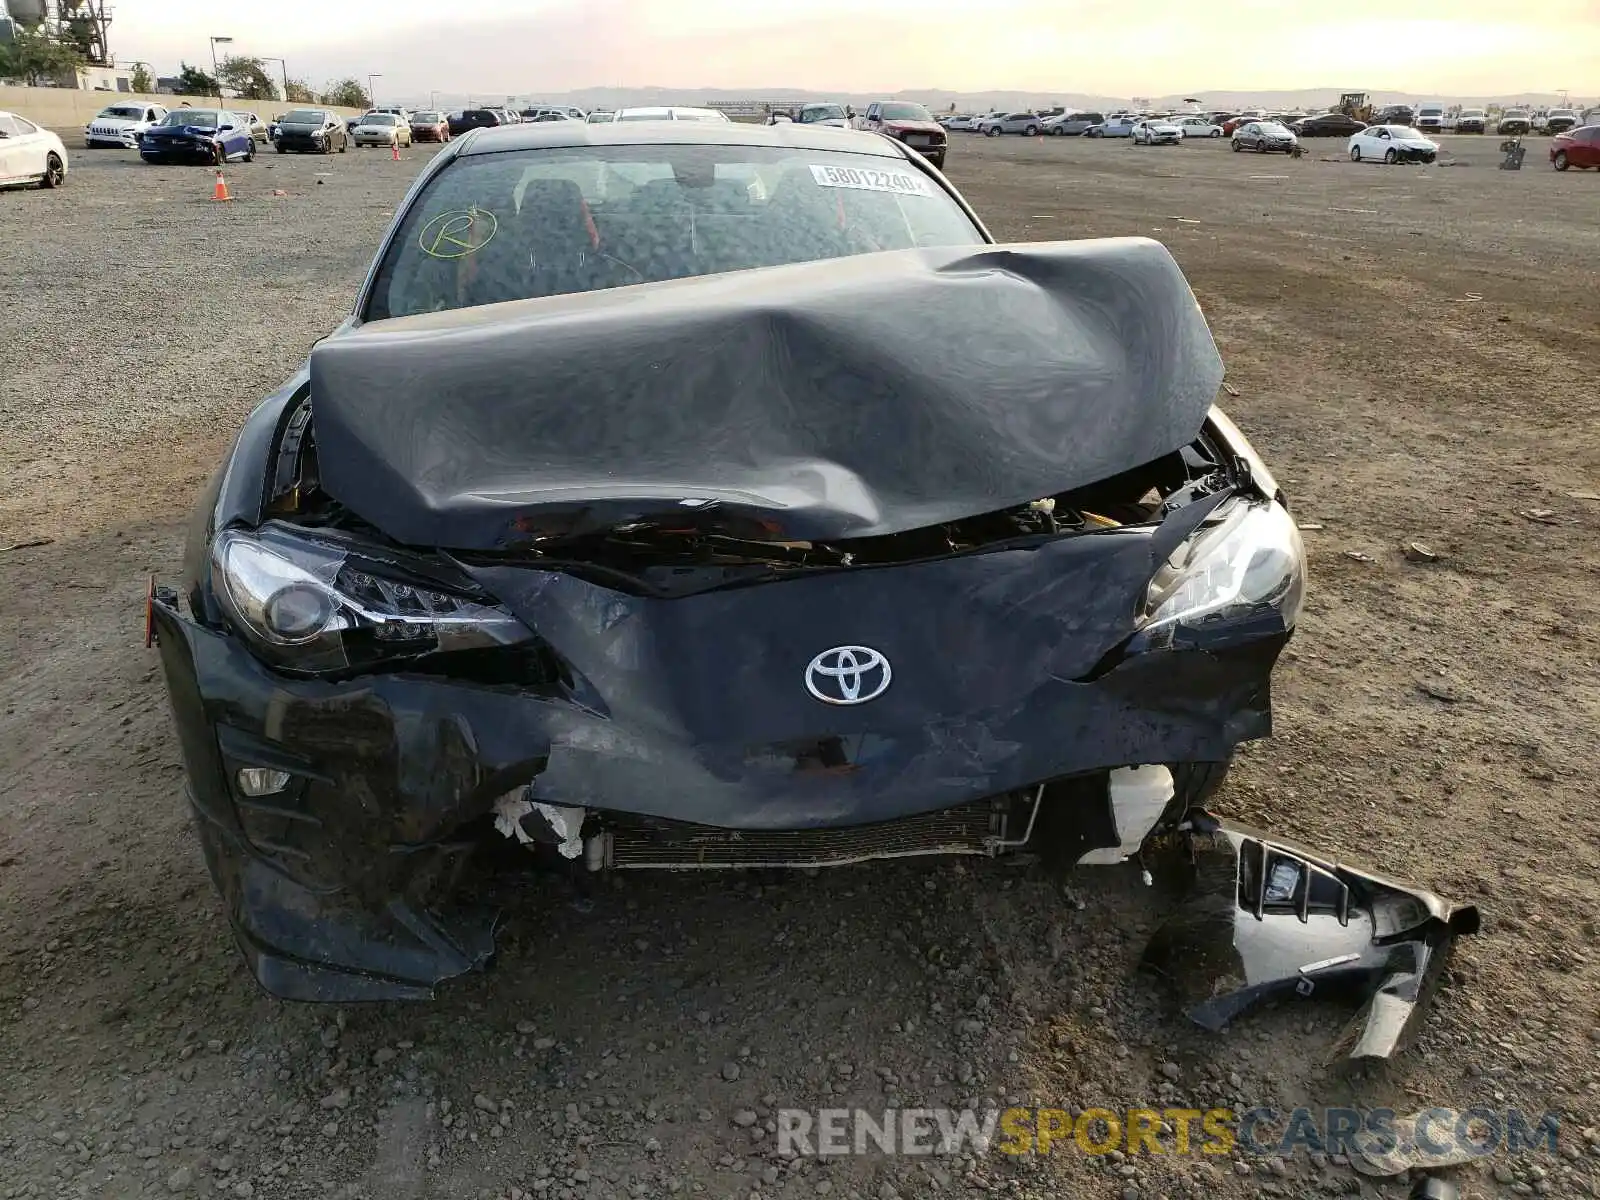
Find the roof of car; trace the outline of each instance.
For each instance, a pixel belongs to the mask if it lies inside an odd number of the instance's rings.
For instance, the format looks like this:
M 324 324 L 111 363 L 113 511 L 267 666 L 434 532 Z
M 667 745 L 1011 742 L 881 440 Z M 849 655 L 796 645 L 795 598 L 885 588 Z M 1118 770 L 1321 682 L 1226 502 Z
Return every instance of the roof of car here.
M 458 154 L 470 155 L 529 149 L 652 144 L 667 145 L 698 144 L 720 146 L 768 146 L 800 150 L 845 151 L 893 158 L 902 156 L 894 143 L 879 134 L 791 123 L 770 126 L 744 123 L 651 121 L 595 124 L 573 121 L 518 125 L 474 131 L 463 139 Z

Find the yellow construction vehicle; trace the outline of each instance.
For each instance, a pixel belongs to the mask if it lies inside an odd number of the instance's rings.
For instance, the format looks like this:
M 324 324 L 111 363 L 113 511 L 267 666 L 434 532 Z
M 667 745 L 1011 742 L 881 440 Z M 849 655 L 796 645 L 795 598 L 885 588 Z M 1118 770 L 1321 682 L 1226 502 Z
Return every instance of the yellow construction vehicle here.
M 1371 122 L 1373 110 L 1368 93 L 1351 92 L 1342 94 L 1336 110 L 1353 119 L 1365 122 Z

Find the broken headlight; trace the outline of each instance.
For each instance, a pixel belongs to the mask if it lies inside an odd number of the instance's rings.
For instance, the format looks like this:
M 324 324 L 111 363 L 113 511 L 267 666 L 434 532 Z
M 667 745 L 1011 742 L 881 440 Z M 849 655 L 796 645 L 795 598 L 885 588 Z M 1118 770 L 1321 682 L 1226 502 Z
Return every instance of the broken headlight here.
M 1236 618 L 1268 606 L 1279 612 L 1286 627 L 1295 626 L 1304 591 L 1304 554 L 1299 531 L 1286 509 L 1275 501 L 1251 503 L 1237 502 L 1222 511 L 1220 517 L 1202 526 L 1157 570 L 1149 586 L 1139 624 L 1146 631 L 1213 620 Z
M 533 634 L 519 620 L 460 582 L 455 589 L 437 579 L 438 565 L 383 549 L 367 553 L 339 541 L 319 541 L 268 523 L 255 532 L 228 530 L 216 537 L 211 554 L 213 590 L 235 625 L 247 636 L 263 658 L 284 669 L 310 673 L 338 672 L 441 652 L 513 645 L 532 640 Z

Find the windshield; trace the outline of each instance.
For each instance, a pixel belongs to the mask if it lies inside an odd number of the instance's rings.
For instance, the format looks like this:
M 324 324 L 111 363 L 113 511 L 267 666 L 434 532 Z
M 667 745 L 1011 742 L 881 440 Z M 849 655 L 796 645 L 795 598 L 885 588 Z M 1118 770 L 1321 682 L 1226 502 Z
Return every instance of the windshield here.
M 657 121 L 670 119 L 670 113 L 665 110 L 644 110 L 624 113 L 617 116 L 616 120 L 624 122 L 629 121 Z
M 880 107 L 881 117 L 886 120 L 917 121 L 931 121 L 931 114 L 922 104 L 898 102 L 883 103 Z
M 834 104 L 807 106 L 801 110 L 799 117 L 799 123 L 813 123 L 828 120 L 841 120 L 846 119 L 846 114 L 841 106 Z
M 436 123 L 440 121 L 440 113 L 424 111 L 413 114 L 412 122 L 426 124 Z
M 129 119 L 137 121 L 144 119 L 145 109 L 140 107 L 120 106 L 111 106 L 102 110 L 97 116 L 103 118 L 114 118 Z
M 1485 116 L 1485 111 L 1481 109 L 1466 109 L 1461 112 L 1460 118 L 1481 118 Z
M 216 128 L 218 124 L 218 115 L 215 111 L 185 109 L 171 112 L 160 124 L 167 127 L 185 127 Z
M 392 114 L 370 114 L 362 119 L 362 124 L 373 125 L 395 125 L 397 120 Z
M 982 244 L 982 235 L 954 198 L 916 169 L 895 159 L 869 155 L 763 146 L 648 145 L 535 149 L 459 158 L 435 176 L 405 214 L 378 271 L 366 315 L 374 319 L 907 248 Z
M 325 119 L 325 114 L 319 110 L 293 110 L 280 119 L 280 124 L 321 124 Z
M 1283 125 L 1278 122 L 1261 122 L 1258 127 L 1261 133 L 1271 136 L 1290 136 L 1290 131 Z
M 1504 115 L 1504 119 L 1527 119 L 1528 113 L 1522 110 L 1509 110 Z

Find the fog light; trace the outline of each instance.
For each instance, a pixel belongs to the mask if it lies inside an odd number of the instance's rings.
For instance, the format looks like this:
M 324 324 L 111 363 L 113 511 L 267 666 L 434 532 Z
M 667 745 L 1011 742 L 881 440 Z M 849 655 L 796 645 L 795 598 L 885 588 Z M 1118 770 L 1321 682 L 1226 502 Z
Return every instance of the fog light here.
M 281 770 L 259 767 L 240 768 L 237 773 L 237 783 L 239 791 L 245 796 L 258 797 L 278 793 L 287 787 L 290 780 L 290 773 Z

